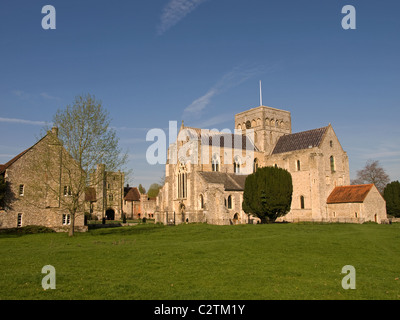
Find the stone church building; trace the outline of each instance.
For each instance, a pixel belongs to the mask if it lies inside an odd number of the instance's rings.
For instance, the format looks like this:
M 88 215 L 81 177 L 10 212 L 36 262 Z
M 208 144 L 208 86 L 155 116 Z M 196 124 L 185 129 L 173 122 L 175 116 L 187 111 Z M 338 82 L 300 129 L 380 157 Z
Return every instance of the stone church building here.
M 71 223 L 71 216 L 68 208 L 72 200 L 71 194 L 76 190 L 79 179 L 74 179 L 81 174 L 82 170 L 73 159 L 63 146 L 62 142 L 58 138 L 58 128 L 53 128 L 41 139 L 31 147 L 22 152 L 6 163 L 0 166 L 0 172 L 8 186 L 6 193 L 6 204 L 0 207 L 0 229 L 20 227 L 31 225 L 44 226 L 59 231 L 67 231 Z M 87 227 L 84 223 L 84 209 L 80 208 L 75 216 L 74 225 L 76 231 L 86 231 Z
M 338 214 L 334 214 L 333 204 L 326 202 L 335 188 L 349 185 L 350 181 L 348 157 L 330 124 L 324 127 L 296 133 L 292 133 L 291 116 L 290 112 L 265 106 L 260 106 L 235 115 L 235 133 L 215 132 L 181 126 L 177 141 L 169 146 L 168 153 L 169 157 L 165 169 L 165 183 L 157 199 L 156 221 L 168 224 L 199 222 L 222 225 L 233 224 L 254 223 L 257 219 L 246 214 L 242 209 L 244 185 L 247 175 L 264 166 L 276 166 L 287 170 L 292 174 L 293 188 L 291 211 L 279 220 L 293 222 L 301 221 L 352 222 L 376 221 L 380 223 L 387 218 L 384 200 L 379 193 L 371 192 L 372 200 L 363 204 L 367 209 L 355 211 L 337 210 Z M 350 206 L 354 199 L 348 198 L 345 202 Z M 251 157 L 246 156 L 248 150 L 252 151 Z M 242 143 L 232 143 L 238 141 Z

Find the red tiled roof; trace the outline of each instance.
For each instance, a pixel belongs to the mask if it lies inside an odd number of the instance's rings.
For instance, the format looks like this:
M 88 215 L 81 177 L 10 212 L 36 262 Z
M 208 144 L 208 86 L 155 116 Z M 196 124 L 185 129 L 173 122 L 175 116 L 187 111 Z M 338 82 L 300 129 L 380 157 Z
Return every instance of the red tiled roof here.
M 125 194 L 124 200 L 129 201 L 140 201 L 140 195 L 139 190 L 135 187 L 131 187 L 133 188 L 130 188 L 126 195 Z
M 340 203 L 352 203 L 363 202 L 371 189 L 375 185 L 371 184 L 366 184 L 364 185 L 359 185 L 341 186 L 337 187 L 332 191 L 327 200 L 327 204 Z

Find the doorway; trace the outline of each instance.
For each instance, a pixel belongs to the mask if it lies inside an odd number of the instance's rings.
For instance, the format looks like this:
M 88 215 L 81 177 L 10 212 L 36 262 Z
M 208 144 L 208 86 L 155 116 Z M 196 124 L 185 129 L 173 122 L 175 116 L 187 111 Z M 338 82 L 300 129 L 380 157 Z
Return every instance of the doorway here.
M 114 220 L 115 218 L 115 211 L 112 209 L 108 209 L 106 212 L 106 219 L 109 220 Z

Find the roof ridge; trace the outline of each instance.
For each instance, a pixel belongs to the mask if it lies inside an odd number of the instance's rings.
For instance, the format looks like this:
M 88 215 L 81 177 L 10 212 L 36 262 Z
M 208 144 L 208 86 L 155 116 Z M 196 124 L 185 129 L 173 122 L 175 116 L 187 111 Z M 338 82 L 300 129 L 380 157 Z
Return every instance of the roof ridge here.
M 30 147 L 21 152 L 14 157 L 10 160 L 4 164 L 0 165 L 0 173 L 3 173 L 7 169 L 14 163 L 18 160 L 29 151 L 45 138 L 51 132 L 48 132 L 48 133 L 36 142 Z
M 302 150 L 315 147 L 319 147 L 327 130 L 330 126 L 325 126 L 323 127 L 317 128 L 284 135 L 280 136 L 275 145 L 273 151 L 272 149 L 272 154 L 284 153 L 293 151 Z

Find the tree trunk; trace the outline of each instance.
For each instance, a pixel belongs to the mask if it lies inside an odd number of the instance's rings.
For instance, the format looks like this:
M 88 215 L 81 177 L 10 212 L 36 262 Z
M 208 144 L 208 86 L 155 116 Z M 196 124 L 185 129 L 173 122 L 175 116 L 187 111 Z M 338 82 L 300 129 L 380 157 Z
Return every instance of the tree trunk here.
M 71 219 L 70 223 L 69 236 L 72 236 L 70 237 L 74 236 L 74 232 L 75 218 L 75 213 L 71 213 Z

